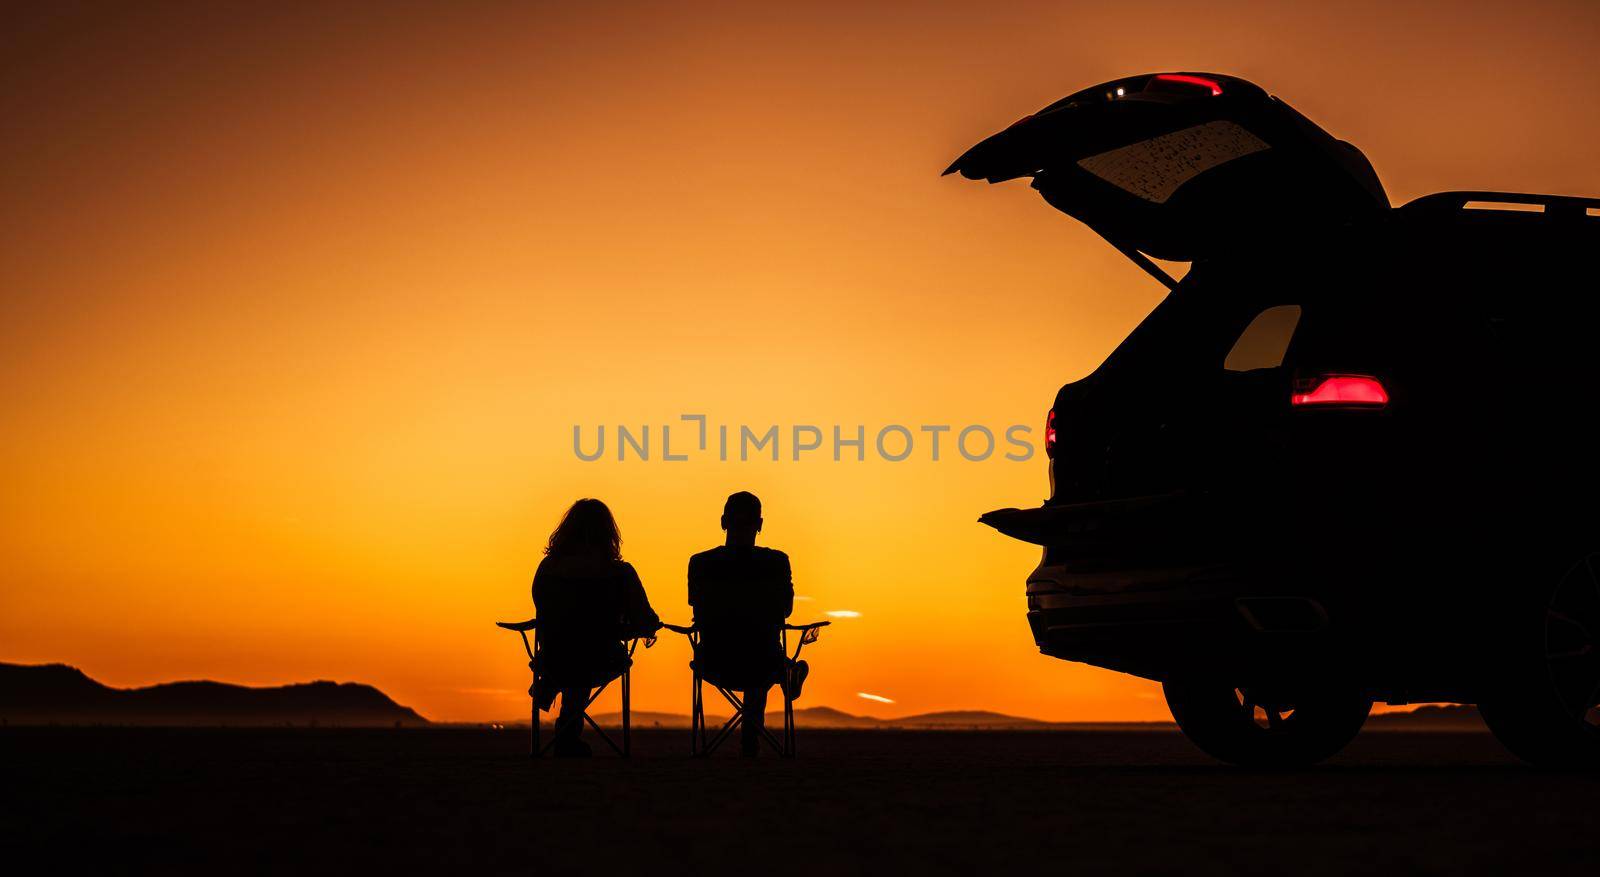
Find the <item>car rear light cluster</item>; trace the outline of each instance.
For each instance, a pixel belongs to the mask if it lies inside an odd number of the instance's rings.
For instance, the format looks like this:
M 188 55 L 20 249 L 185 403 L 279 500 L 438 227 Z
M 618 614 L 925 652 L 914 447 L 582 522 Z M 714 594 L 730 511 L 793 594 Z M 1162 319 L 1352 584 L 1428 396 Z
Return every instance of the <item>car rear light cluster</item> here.
M 1170 83 L 1199 87 L 1209 90 L 1212 96 L 1220 96 L 1223 91 L 1222 85 L 1214 79 L 1190 74 L 1174 73 L 1156 74 L 1152 79 L 1153 82 Z
M 1389 403 L 1389 395 L 1381 382 L 1375 377 L 1362 375 L 1323 375 L 1311 380 L 1308 391 L 1294 393 L 1290 400 L 1294 407 L 1382 408 Z

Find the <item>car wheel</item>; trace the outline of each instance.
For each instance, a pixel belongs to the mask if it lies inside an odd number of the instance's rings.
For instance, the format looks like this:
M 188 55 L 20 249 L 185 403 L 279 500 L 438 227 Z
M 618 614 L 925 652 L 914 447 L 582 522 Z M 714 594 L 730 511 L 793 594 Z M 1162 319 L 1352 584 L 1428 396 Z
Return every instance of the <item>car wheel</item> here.
M 1187 737 L 1207 754 L 1230 764 L 1255 767 L 1293 767 L 1314 764 L 1336 754 L 1357 735 L 1371 709 L 1371 701 L 1349 686 L 1333 685 L 1306 686 L 1305 691 L 1268 696 L 1256 689 L 1207 680 L 1173 679 L 1163 684 L 1166 700 L 1177 724 Z
M 1541 767 L 1600 766 L 1600 637 L 1600 554 L 1592 553 L 1571 564 L 1546 593 L 1547 599 L 1513 631 L 1503 676 L 1480 700 L 1480 711 L 1495 737 L 1518 758 Z

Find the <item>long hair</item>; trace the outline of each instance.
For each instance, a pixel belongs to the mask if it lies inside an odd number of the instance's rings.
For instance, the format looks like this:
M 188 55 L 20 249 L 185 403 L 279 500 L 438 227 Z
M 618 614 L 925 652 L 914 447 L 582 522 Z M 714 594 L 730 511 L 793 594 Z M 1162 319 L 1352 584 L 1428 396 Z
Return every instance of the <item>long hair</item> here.
M 601 500 L 584 497 L 573 504 L 550 536 L 544 554 L 553 557 L 580 556 L 599 557 L 614 560 L 621 560 L 620 546 L 621 542 L 620 531 L 610 510 Z

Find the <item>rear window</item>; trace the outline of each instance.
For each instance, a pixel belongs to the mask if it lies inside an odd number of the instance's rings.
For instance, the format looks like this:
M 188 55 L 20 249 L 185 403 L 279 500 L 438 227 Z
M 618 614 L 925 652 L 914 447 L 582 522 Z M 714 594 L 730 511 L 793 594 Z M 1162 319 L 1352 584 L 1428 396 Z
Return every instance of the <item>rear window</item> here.
M 1280 281 L 1280 274 L 1256 262 L 1196 265 L 1173 292 L 1123 341 L 1098 371 L 1117 382 L 1155 382 L 1167 387 L 1180 374 L 1202 379 L 1216 373 L 1220 365 L 1238 371 L 1281 366 L 1297 334 L 1302 305 L 1287 302 L 1302 301 L 1303 290 L 1285 290 Z
M 1270 307 L 1257 314 L 1240 334 L 1224 360 L 1224 370 L 1238 372 L 1281 367 L 1301 317 L 1301 306 L 1289 304 Z

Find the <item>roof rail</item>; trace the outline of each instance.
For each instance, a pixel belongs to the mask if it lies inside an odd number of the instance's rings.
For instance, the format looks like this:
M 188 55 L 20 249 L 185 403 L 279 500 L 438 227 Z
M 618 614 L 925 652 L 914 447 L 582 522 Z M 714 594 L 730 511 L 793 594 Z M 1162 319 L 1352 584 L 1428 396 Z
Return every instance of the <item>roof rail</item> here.
M 1588 217 L 1600 217 L 1600 198 L 1596 198 L 1488 191 L 1451 191 L 1427 195 L 1413 200 L 1397 209 L 1406 213 L 1423 214 L 1452 214 L 1466 210 L 1468 204 L 1475 202 L 1490 204 L 1523 205 L 1542 208 L 1543 214 L 1548 218 L 1566 221 Z

